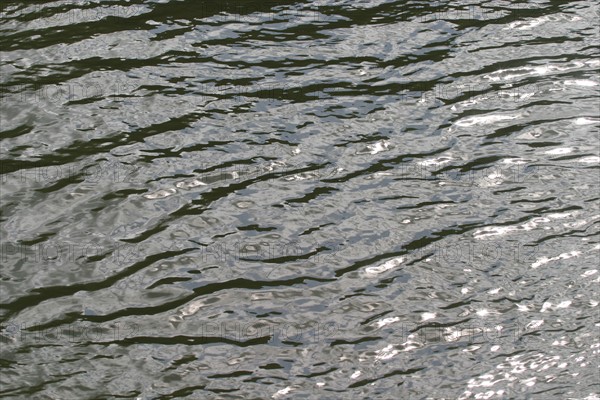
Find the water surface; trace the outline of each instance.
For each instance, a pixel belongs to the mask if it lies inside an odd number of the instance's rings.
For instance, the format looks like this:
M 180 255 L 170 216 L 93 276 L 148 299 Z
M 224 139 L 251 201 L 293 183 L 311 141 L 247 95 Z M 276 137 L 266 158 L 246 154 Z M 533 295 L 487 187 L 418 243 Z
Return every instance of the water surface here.
M 0 218 L 1 258 L 1 397 L 9 399 L 286 399 L 598 399 L 598 325 L 600 78 L 598 4 L 590 1 L 435 1 L 208 2 L 195 0 L 133 1 L 7 1 L 1 4 Z

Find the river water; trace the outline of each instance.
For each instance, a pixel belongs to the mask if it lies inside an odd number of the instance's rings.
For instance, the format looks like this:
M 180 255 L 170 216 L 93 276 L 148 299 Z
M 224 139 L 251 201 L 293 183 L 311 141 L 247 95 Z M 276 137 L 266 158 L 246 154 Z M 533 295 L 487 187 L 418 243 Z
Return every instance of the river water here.
M 19 399 L 599 399 L 599 256 L 600 6 L 595 1 L 354 1 L 279 2 L 171 0 L 72 0 L 31 2 L 3 0 L 1 7 L 1 172 L 1 397 Z

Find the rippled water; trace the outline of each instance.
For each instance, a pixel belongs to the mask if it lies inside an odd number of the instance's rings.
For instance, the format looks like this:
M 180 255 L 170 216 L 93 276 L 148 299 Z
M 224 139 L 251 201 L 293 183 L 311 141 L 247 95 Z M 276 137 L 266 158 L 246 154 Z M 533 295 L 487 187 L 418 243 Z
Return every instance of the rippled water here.
M 600 5 L 593 1 L 471 2 L 379 1 L 251 2 L 62 0 L 29 2 L 4 0 L 1 6 L 1 279 L 1 397 L 22 399 L 286 399 L 599 399 L 599 245 Z

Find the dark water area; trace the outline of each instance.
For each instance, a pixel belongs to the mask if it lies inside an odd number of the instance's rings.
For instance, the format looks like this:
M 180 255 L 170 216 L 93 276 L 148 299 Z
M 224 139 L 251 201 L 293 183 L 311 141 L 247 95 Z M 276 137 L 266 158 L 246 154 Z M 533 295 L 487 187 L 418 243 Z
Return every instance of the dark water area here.
M 0 301 L 0 398 L 18 399 L 600 399 L 599 229 L 600 215 L 600 4 L 595 1 L 276 1 L 123 0 L 3 1 L 0 6 Z

